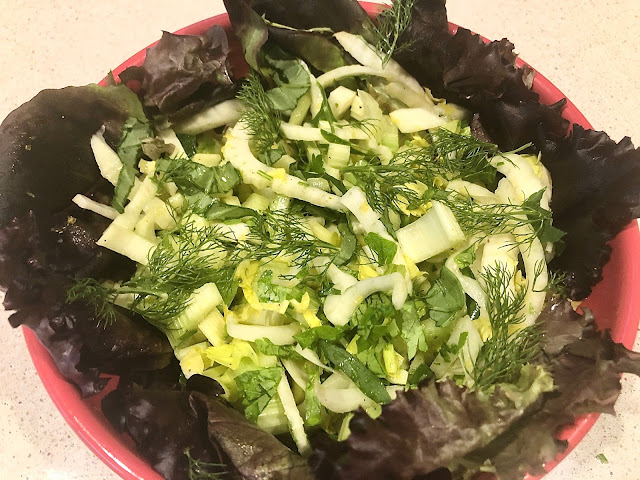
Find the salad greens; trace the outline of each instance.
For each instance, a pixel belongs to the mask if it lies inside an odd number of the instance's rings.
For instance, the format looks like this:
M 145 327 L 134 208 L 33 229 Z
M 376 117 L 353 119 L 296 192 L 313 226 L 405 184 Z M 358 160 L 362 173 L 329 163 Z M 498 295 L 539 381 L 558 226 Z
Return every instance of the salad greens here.
M 223 397 L 250 420 L 274 435 L 288 431 L 301 455 L 310 455 L 309 436 L 317 429 L 344 439 L 353 411 L 363 407 L 374 419 L 396 395 L 428 376 L 481 392 L 518 382 L 522 371 L 540 355 L 537 317 L 542 310 L 548 278 L 546 255 L 553 256 L 553 242 L 544 233 L 552 228 L 549 204 L 551 185 L 548 173 L 535 156 L 516 152 L 501 153 L 496 145 L 474 139 L 468 125 L 471 117 L 465 110 L 431 98 L 389 55 L 410 20 L 413 3 L 399 4 L 382 17 L 379 35 L 395 20 L 394 43 L 383 52 L 347 31 L 336 36 L 338 44 L 363 65 L 340 66 L 316 76 L 303 59 L 293 57 L 267 38 L 259 50 L 246 54 L 255 68 L 238 91 L 243 110 L 226 123 L 221 138 L 205 127 L 189 136 L 175 135 L 167 125 L 155 133 L 161 156 L 140 160 L 137 179 L 129 177 L 142 153 L 142 137 L 134 149 L 131 139 L 152 135 L 127 121 L 117 153 L 123 164 L 115 190 L 117 198 L 123 178 L 129 178 L 129 200 L 96 243 L 139 263 L 133 278 L 118 282 L 77 281 L 68 298 L 94 303 L 97 314 L 108 314 L 108 303 L 133 311 L 166 333 L 186 378 L 199 374 L 216 380 L 224 389 Z M 255 12 L 246 30 L 238 29 L 246 46 L 256 38 Z M 194 139 L 193 134 L 215 138 L 205 149 Z M 99 165 L 107 163 L 105 149 L 93 149 Z M 467 297 L 475 303 L 473 320 L 468 314 Z
M 465 29 L 449 34 L 443 1 L 399 0 L 373 24 L 355 1 L 320 1 L 226 0 L 227 10 L 251 70 L 243 81 L 233 81 L 227 64 L 228 44 L 221 27 L 200 36 L 165 35 L 140 66 L 124 71 L 121 81 L 141 80 L 141 103 L 124 86 L 86 87 L 44 92 L 9 117 L 0 128 L 0 149 L 20 167 L 0 176 L 0 181 L 29 199 L 1 193 L 0 285 L 8 289 L 5 306 L 17 309 L 10 322 L 34 328 L 64 374 L 88 396 L 105 388 L 100 372 L 120 374 L 120 385 L 103 400 L 104 413 L 119 430 L 127 432 L 144 455 L 165 478 L 409 479 L 439 471 L 460 479 L 491 470 L 501 478 L 520 478 L 565 448 L 552 434 L 582 412 L 609 410 L 619 390 L 619 372 L 640 373 L 637 356 L 596 332 L 590 315 L 579 316 L 558 294 L 560 281 L 574 300 L 587 295 L 605 261 L 606 243 L 640 210 L 634 178 L 638 153 L 627 140 L 616 145 L 603 134 L 574 127 L 569 138 L 558 106 L 541 106 L 530 87 L 531 70 L 516 67 L 513 46 L 505 40 L 486 44 Z M 52 121 L 40 136 L 16 135 L 27 118 L 47 118 L 52 105 L 70 117 L 69 125 Z M 72 180 L 55 193 L 48 186 L 47 170 Z M 32 176 L 38 156 L 52 161 Z

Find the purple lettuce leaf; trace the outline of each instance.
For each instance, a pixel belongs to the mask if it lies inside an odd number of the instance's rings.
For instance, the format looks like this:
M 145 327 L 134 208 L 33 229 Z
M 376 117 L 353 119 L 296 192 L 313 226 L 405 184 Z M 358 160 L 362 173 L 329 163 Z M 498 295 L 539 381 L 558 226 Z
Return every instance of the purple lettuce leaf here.
M 107 326 L 100 325 L 93 308 L 78 302 L 66 303 L 66 292 L 76 278 L 84 277 L 120 279 L 129 277 L 135 267 L 130 261 L 95 244 L 110 221 L 75 206 L 70 200 L 79 192 L 107 205 L 114 188 L 101 177 L 90 146 L 90 137 L 104 126 L 106 139 L 113 145 L 120 139 L 123 124 L 130 116 L 147 121 L 137 96 L 124 86 L 108 87 L 91 85 L 42 92 L 10 114 L 0 126 L 0 192 L 0 289 L 6 292 L 4 303 L 6 309 L 15 311 L 10 318 L 12 326 L 25 325 L 33 330 L 52 356 L 62 374 L 76 385 L 85 397 L 97 393 L 105 386 L 106 381 L 100 374 L 161 368 L 167 365 L 172 355 L 171 347 L 161 333 L 140 319 L 119 311 L 117 321 Z
M 542 159 L 551 174 L 553 182 L 553 193 L 551 205 L 554 215 L 554 226 L 566 232 L 564 252 L 550 263 L 551 268 L 565 272 L 567 276 L 566 284 L 570 298 L 578 300 L 587 297 L 591 291 L 591 287 L 601 280 L 602 269 L 609 259 L 610 247 L 606 244 L 632 220 L 640 215 L 640 150 L 635 149 L 628 136 L 616 144 L 603 132 L 597 132 L 574 125 L 571 134 L 563 140 L 547 140 L 542 147 Z
M 342 443 L 335 442 L 325 435 L 320 435 L 314 439 L 314 452 L 311 462 L 316 472 L 316 478 L 328 479 L 411 480 L 420 475 L 426 475 L 443 468 L 470 452 L 487 444 L 504 432 L 532 406 L 513 403 L 511 393 L 497 387 L 492 394 L 484 395 L 459 387 L 452 380 L 438 383 L 431 381 L 417 389 L 399 393 L 396 399 L 383 407 L 381 416 L 374 420 L 362 411 L 357 412 L 350 423 L 351 435 Z M 535 389 L 533 380 L 522 390 Z
M 267 24 L 261 14 L 254 10 L 257 6 L 246 0 L 225 0 L 225 5 L 227 9 L 234 32 L 240 41 L 246 61 L 255 70 L 261 70 L 265 67 L 261 52 L 262 48 L 268 40 L 274 42 L 281 48 L 297 57 L 301 58 L 315 69 L 324 72 L 348 64 L 349 56 L 337 44 L 330 33 L 290 28 L 284 28 L 275 24 Z M 267 20 L 275 21 L 270 16 L 267 12 Z M 278 4 L 277 12 L 282 5 Z
M 90 137 L 105 125 L 105 139 L 113 145 L 117 144 L 121 134 L 122 126 L 127 118 L 134 117 L 142 121 L 145 117 L 137 97 L 124 86 L 112 87 L 101 87 L 96 84 L 80 87 L 69 87 L 58 90 L 44 90 L 8 115 L 0 126 L 0 227 L 7 225 L 13 218 L 25 215 L 30 210 L 34 212 L 38 220 L 66 208 L 75 194 L 87 191 L 98 183 L 107 183 L 101 177 L 90 146 Z
M 369 41 L 375 43 L 375 36 L 372 23 L 367 13 L 356 0 L 307 0 L 303 1 L 291 0 L 253 0 L 250 5 L 260 15 L 264 15 L 269 21 L 297 29 L 304 30 L 321 27 L 329 28 L 334 32 L 347 31 L 357 35 L 361 35 Z
M 234 97 L 238 87 L 233 83 L 227 60 L 229 49 L 226 35 L 222 26 L 213 26 L 202 35 L 180 35 L 164 32 L 158 44 L 148 49 L 143 65 L 128 68 L 120 74 L 120 80 L 124 83 L 134 80 L 140 81 L 141 85 L 139 93 L 145 106 L 152 115 L 160 114 L 167 115 L 173 119 L 180 119 L 206 107 Z
M 174 354 L 165 337 L 141 318 L 117 309 L 115 322 L 103 326 L 97 317 L 94 308 L 79 302 L 66 303 L 66 292 L 76 276 L 91 276 L 97 278 L 123 278 L 131 274 L 133 265 L 119 256 L 97 246 L 95 242 L 107 223 L 96 215 L 72 208 L 51 217 L 45 234 L 38 231 L 34 214 L 30 214 L 16 220 L 0 231 L 0 288 L 6 291 L 4 305 L 7 310 L 17 310 L 8 318 L 12 326 L 25 325 L 35 332 L 40 341 L 50 353 L 60 372 L 78 387 L 84 397 L 99 393 L 108 382 L 101 373 L 119 374 L 124 372 L 152 370 L 165 367 Z
M 313 478 L 305 460 L 287 448 L 275 438 L 252 423 L 218 397 L 223 391 L 217 383 L 209 378 L 196 375 L 190 378 L 184 387 L 173 384 L 170 368 L 167 376 L 160 372 L 146 376 L 146 384 L 143 388 L 138 383 L 140 376 L 133 381 L 129 378 L 122 379 L 117 389 L 106 396 L 102 404 L 104 413 L 115 428 L 130 435 L 140 452 L 160 474 L 169 480 L 188 480 L 195 465 L 205 466 L 208 473 L 218 473 L 224 480 L 243 479 L 270 480 L 309 480 Z M 186 454 L 187 450 L 191 459 Z

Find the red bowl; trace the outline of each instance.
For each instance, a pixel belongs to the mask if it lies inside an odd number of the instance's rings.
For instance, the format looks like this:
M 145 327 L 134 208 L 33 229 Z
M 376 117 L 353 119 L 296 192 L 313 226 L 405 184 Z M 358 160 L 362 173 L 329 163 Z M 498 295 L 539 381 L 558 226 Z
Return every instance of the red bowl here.
M 102 395 L 82 400 L 77 389 L 61 375 L 50 355 L 30 329 L 22 328 L 31 358 L 44 386 L 62 415 L 76 433 L 95 454 L 122 478 L 129 480 L 162 480 L 160 475 L 151 468 L 149 464 L 136 453 L 131 440 L 115 431 L 103 415 L 100 408 L 100 402 L 105 393 L 115 386 L 116 378 L 112 379 Z M 640 232 L 634 220 L 610 244 L 612 248 L 611 259 L 604 269 L 603 278 L 583 305 L 593 309 L 600 329 L 610 329 L 612 338 L 630 348 L 634 342 L 640 317 L 640 298 L 633 290 L 640 282 Z M 572 450 L 593 425 L 599 415 L 590 414 L 578 418 L 574 424 L 565 428 L 558 437 L 568 441 L 569 449 L 545 467 L 550 470 Z M 532 87 L 540 96 L 541 102 L 551 104 L 566 97 L 542 75 L 537 74 Z M 230 23 L 227 15 L 223 14 L 199 22 L 179 30 L 177 34 L 201 34 L 213 25 L 220 25 L 230 32 Z M 590 124 L 569 100 L 562 115 L 572 123 L 591 129 Z M 243 65 L 242 53 L 235 36 L 229 35 L 231 50 L 230 60 L 232 65 Z M 142 64 L 146 53 L 146 49 L 134 55 L 113 71 L 116 76 L 129 66 Z M 379 4 L 363 2 L 363 6 L 370 15 L 376 15 L 383 7 Z M 451 25 L 452 30 L 456 29 L 456 25 Z M 534 480 L 529 475 L 526 480 Z

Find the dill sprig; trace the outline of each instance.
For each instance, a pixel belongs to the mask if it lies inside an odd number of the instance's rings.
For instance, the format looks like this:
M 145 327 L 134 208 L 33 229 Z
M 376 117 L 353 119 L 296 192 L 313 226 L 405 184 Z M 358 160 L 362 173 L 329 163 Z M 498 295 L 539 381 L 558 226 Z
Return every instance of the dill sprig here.
M 502 234 L 512 234 L 517 233 L 514 245 L 529 244 L 537 237 L 539 238 L 544 230 L 550 226 L 552 221 L 552 213 L 539 205 L 544 189 L 531 195 L 521 205 L 511 204 L 478 204 L 471 198 L 456 192 L 437 192 L 434 196 L 451 210 L 466 236 L 479 236 L 481 239 L 491 235 Z M 525 226 L 530 226 L 528 233 L 524 236 L 523 231 Z
M 91 279 L 81 279 L 67 292 L 68 301 L 83 300 L 95 306 L 97 316 L 105 322 L 113 321 L 115 317 L 114 304 L 119 296 L 130 295 L 130 300 L 125 307 L 141 315 L 154 325 L 164 325 L 183 311 L 188 305 L 193 292 L 207 283 L 215 283 L 223 297 L 232 287 L 235 265 L 220 266 L 227 253 L 208 238 L 194 236 L 189 228 L 178 227 L 177 231 L 164 233 L 159 244 L 150 256 L 148 265 L 140 269 L 131 279 L 120 284 L 103 284 Z
M 495 176 L 496 170 L 489 164 L 489 158 L 499 153 L 498 146 L 488 143 L 482 142 L 469 135 L 459 134 L 440 128 L 433 132 L 430 145 L 422 147 L 410 147 L 395 154 L 388 164 L 383 164 L 379 158 L 372 156 L 367 164 L 349 166 L 342 170 L 354 175 L 364 192 L 371 207 L 381 214 L 389 209 L 401 215 L 404 208 L 416 208 L 430 199 L 429 193 L 421 194 L 411 186 L 421 183 L 431 188 L 438 177 L 448 180 L 459 178 L 474 181 L 480 180 L 489 183 Z
M 378 52 L 380 52 L 383 65 L 387 64 L 394 53 L 406 48 L 410 45 L 408 44 L 398 44 L 400 38 L 410 23 L 412 16 L 412 9 L 416 0 L 395 0 L 390 8 L 383 11 L 378 15 L 377 20 L 376 34 L 377 40 L 376 45 Z
M 188 480 L 221 480 L 227 477 L 228 473 L 226 469 L 226 465 L 222 463 L 207 462 L 193 458 L 190 452 L 190 449 L 186 449 L 184 452 L 188 460 Z
M 289 256 L 292 264 L 303 267 L 312 260 L 322 256 L 331 255 L 336 255 L 340 249 L 332 244 L 319 239 L 309 232 L 302 222 L 302 217 L 285 211 L 270 211 L 261 216 L 253 217 L 250 221 L 249 225 L 251 233 L 245 242 L 240 242 L 239 246 L 244 250 L 244 255 L 248 255 L 257 260 L 273 258 L 283 255 Z
M 120 284 L 103 284 L 91 279 L 80 279 L 68 292 L 69 301 L 83 300 L 93 305 L 97 315 L 104 323 L 115 320 L 114 302 L 122 295 L 131 295 L 127 308 L 141 315 L 152 324 L 163 326 L 182 312 L 188 305 L 193 292 L 207 283 L 215 283 L 226 303 L 231 303 L 235 289 L 235 270 L 242 260 L 269 261 L 284 255 L 294 265 L 305 268 L 311 260 L 327 255 L 330 260 L 339 254 L 339 248 L 312 235 L 303 224 L 301 216 L 286 211 L 269 211 L 248 219 L 249 234 L 241 240 L 219 225 L 197 225 L 193 217 L 187 213 L 178 223 L 174 231 L 162 234 L 161 241 L 150 257 L 148 264 L 129 280 Z
M 473 372 L 474 383 L 476 388 L 483 389 L 502 382 L 512 383 L 517 381 L 522 367 L 535 359 L 540 351 L 539 342 L 541 334 L 541 330 L 538 324 L 517 328 L 524 320 L 523 309 L 527 290 L 526 286 L 516 286 L 513 290 L 512 285 L 515 272 L 502 263 L 498 263 L 494 266 L 486 267 L 480 275 L 486 285 L 487 299 L 487 309 L 492 331 L 492 336 L 482 346 L 478 355 Z
M 280 112 L 274 108 L 273 104 L 268 97 L 257 73 L 251 72 L 247 77 L 238 94 L 237 98 L 245 105 L 246 109 L 241 119 L 247 126 L 248 131 L 252 138 L 253 146 L 257 152 L 262 153 L 269 149 L 277 141 L 280 136 L 280 126 L 282 118 Z
M 113 289 L 92 278 L 81 278 L 71 288 L 67 290 L 66 299 L 66 303 L 71 303 L 81 300 L 93 306 L 95 316 L 99 326 L 107 327 L 115 321 L 116 317 L 114 302 L 116 294 Z

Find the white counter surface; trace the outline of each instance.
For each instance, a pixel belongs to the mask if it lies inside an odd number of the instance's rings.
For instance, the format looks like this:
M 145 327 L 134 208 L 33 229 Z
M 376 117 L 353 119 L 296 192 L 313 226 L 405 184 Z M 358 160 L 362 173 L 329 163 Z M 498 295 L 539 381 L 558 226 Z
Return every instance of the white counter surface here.
M 640 0 L 449 0 L 449 20 L 493 39 L 509 37 L 523 58 L 541 72 L 566 94 L 598 130 L 606 130 L 616 141 L 628 134 L 636 144 L 640 143 L 640 37 Z M 76 0 L 0 0 L 0 36 L 2 43 L 0 58 L 0 119 L 42 89 L 86 84 L 100 80 L 107 71 L 159 37 L 162 29 L 171 31 L 224 11 L 221 0 L 168 1 Z M 0 463 L 0 479 L 64 480 L 104 480 L 119 478 L 95 457 L 66 424 L 47 395 L 31 363 L 20 331 L 11 329 L 4 313 L 0 313 Z M 571 479 L 607 480 L 640 479 L 640 458 L 637 447 L 640 443 L 640 381 L 624 376 L 617 417 L 603 416 L 581 444 L 546 478 L 550 480 Z M 595 456 L 602 452 L 610 462 L 604 465 Z

